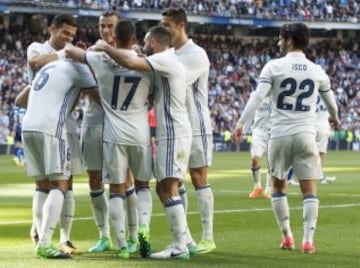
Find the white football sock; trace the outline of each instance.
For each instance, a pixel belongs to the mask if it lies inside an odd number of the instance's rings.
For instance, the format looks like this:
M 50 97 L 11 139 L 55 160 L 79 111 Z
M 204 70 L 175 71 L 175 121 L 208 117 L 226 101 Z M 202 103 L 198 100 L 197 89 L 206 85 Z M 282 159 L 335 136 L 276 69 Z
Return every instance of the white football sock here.
M 259 166 L 260 167 L 251 168 L 253 180 L 254 185 L 254 189 L 258 188 L 262 188 L 261 183 L 261 167 Z
M 62 210 L 60 218 L 60 224 L 59 222 L 60 228 L 60 243 L 66 242 L 66 241 L 70 240 L 70 235 L 72 226 L 73 216 L 74 218 L 75 204 L 74 195 L 72 190 L 68 190 L 65 194 L 64 197 L 64 201 Z
M 34 193 L 33 198 L 32 208 L 33 218 L 33 224 L 35 225 L 34 228 L 38 234 L 40 233 L 41 229 L 42 220 L 43 216 L 43 207 L 46 200 L 48 196 L 49 192 L 49 191 L 36 190 Z
M 127 243 L 126 242 L 126 230 L 125 226 L 126 220 L 125 216 L 124 201 L 125 197 L 124 195 L 116 194 L 111 194 L 111 196 L 109 202 L 109 207 L 110 215 L 115 232 L 116 237 L 119 250 L 120 248 L 126 247 Z
M 282 237 L 292 237 L 292 233 L 290 227 L 290 219 L 289 208 L 286 194 L 282 195 L 278 195 L 274 197 L 274 193 L 271 199 L 272 206 L 276 219 L 281 231 Z
M 313 240 L 317 222 L 318 214 L 319 201 L 317 197 L 315 196 L 305 196 L 303 202 L 303 220 L 304 220 L 303 224 L 304 234 L 302 242 L 309 241 L 309 242 L 313 243 Z
M 169 224 L 172 232 L 173 240 L 173 244 L 177 249 L 182 250 L 186 249 L 186 243 L 185 236 L 186 224 L 185 213 L 184 208 L 181 202 L 181 198 L 179 196 L 175 196 L 175 197 L 170 198 L 164 202 L 165 211 L 167 218 Z
M 186 189 L 184 184 L 183 184 L 178 188 L 178 192 L 180 197 L 181 198 L 185 213 L 186 215 L 188 208 L 188 198 Z
M 271 175 L 267 173 L 266 180 L 266 187 L 264 193 L 271 194 L 272 192 L 272 180 Z
M 93 215 L 101 237 L 105 237 L 110 238 L 109 216 L 109 205 L 103 189 L 100 189 L 95 191 L 91 191 L 90 195 L 91 201 L 91 206 Z
M 150 228 L 150 224 L 152 212 L 152 199 L 151 192 L 149 188 L 142 188 L 137 191 L 137 197 L 138 205 L 137 203 L 139 218 L 139 224 L 141 225 L 145 225 L 148 229 Z
M 135 191 L 134 186 L 132 186 L 126 190 L 126 200 L 125 198 L 126 206 L 127 219 L 129 236 L 131 238 L 137 238 L 138 221 L 137 200 L 137 196 Z
M 213 221 L 214 201 L 214 197 L 210 185 L 207 186 L 203 188 L 197 189 L 196 190 L 196 191 L 201 218 L 202 228 L 203 228 L 202 237 L 203 240 L 213 240 Z
M 53 233 L 59 220 L 62 209 L 64 198 L 64 193 L 60 189 L 57 188 L 50 190 L 49 194 L 44 204 L 43 209 L 43 218 L 41 228 L 40 238 L 39 243 L 43 246 L 50 246 L 53 234 Z

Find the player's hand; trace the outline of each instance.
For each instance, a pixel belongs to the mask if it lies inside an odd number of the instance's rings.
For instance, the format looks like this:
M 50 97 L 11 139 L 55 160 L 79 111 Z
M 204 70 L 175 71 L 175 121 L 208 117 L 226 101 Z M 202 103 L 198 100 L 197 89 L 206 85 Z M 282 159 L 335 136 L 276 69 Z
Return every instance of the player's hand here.
M 331 117 L 330 116 L 329 121 L 330 125 L 332 129 L 337 130 L 340 128 L 340 122 L 337 120 Z
M 232 137 L 234 142 L 234 143 L 239 144 L 242 142 L 243 133 L 243 129 L 242 126 L 236 126 L 234 130 L 233 131 Z
M 74 45 L 70 43 L 67 43 L 64 48 L 65 52 L 75 47 L 74 46 Z
M 98 40 L 93 47 L 94 50 L 97 51 L 105 51 L 107 45 L 108 45 L 106 41 L 102 40 Z
M 76 44 L 76 46 L 85 50 L 87 49 L 87 45 L 86 42 L 82 41 L 77 41 L 79 42 L 76 42 L 75 46 Z
M 138 57 L 144 57 L 146 56 L 143 51 L 141 46 L 137 45 L 139 44 L 134 44 L 136 45 L 133 45 L 132 49 L 136 52 Z
M 70 43 L 67 43 L 64 48 L 65 55 L 68 56 L 70 49 L 71 51 L 74 47 L 74 45 Z

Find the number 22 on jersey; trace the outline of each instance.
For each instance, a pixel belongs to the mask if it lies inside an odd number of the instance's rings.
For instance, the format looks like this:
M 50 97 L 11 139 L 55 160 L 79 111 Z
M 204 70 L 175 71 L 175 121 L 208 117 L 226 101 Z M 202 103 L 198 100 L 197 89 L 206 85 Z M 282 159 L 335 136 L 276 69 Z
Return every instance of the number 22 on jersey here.
M 310 106 L 303 104 L 303 100 L 307 98 L 311 97 L 314 91 L 315 84 L 313 80 L 309 79 L 305 79 L 301 81 L 297 82 L 294 78 L 290 77 L 283 80 L 280 85 L 280 89 L 285 89 L 279 94 L 277 102 L 277 108 L 283 110 L 306 111 L 310 111 Z M 295 105 L 285 102 L 285 97 L 293 95 L 298 89 L 302 92 L 296 97 Z

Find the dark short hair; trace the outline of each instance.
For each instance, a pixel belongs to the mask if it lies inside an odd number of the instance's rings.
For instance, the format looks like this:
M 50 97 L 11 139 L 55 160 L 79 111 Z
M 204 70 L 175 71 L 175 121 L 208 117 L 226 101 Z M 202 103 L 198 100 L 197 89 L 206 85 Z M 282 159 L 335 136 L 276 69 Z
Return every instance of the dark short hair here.
M 128 19 L 122 19 L 118 21 L 115 28 L 115 33 L 118 40 L 123 44 L 128 44 L 132 37 L 135 36 L 136 32 L 136 28 L 134 22 Z
M 164 16 L 169 17 L 171 21 L 175 22 L 177 24 L 184 22 L 186 25 L 187 23 L 187 18 L 186 11 L 182 8 L 177 8 L 171 7 L 166 9 L 162 12 L 162 16 Z
M 51 25 L 53 25 L 57 28 L 59 28 L 64 24 L 71 25 L 69 26 L 77 27 L 77 23 L 76 18 L 69 14 L 61 14 L 54 17 L 51 22 Z
M 150 35 L 149 36 L 153 38 L 158 42 L 163 45 L 171 46 L 171 35 L 169 31 L 166 27 L 159 25 L 160 26 L 155 26 L 149 29 L 149 31 L 148 31 Z
M 121 18 L 119 12 L 117 10 L 113 9 L 109 10 L 107 10 L 102 13 L 101 16 L 104 17 L 110 17 L 115 16 L 119 19 Z
M 292 38 L 294 47 L 300 49 L 304 50 L 308 45 L 310 37 L 310 33 L 308 27 L 303 23 L 294 23 L 292 24 L 285 24 L 281 27 L 280 32 L 280 36 L 285 39 Z

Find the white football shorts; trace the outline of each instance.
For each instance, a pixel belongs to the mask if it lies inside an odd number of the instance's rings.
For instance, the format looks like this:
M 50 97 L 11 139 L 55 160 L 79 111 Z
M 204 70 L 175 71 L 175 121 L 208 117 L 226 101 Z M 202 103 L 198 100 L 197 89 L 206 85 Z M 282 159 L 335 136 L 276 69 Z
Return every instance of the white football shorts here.
M 127 169 L 130 168 L 135 179 L 142 181 L 148 181 L 151 179 L 152 169 L 152 161 L 151 146 L 122 145 L 103 141 L 103 165 L 102 172 L 103 182 L 109 184 L 121 184 L 126 182 L 127 176 Z
M 191 146 L 192 137 L 179 137 L 179 138 L 164 140 L 156 141 L 156 148 L 157 148 L 155 161 L 154 166 L 154 174 L 158 182 L 167 178 L 176 178 L 180 180 L 184 180 L 186 176 L 187 172 L 188 165 Z
M 192 137 L 192 141 L 189 162 L 189 168 L 209 167 L 211 165 L 212 159 L 213 138 L 211 134 L 207 134 L 209 135 L 197 135 Z
M 41 180 L 47 177 L 51 180 L 63 180 L 69 178 L 71 169 L 70 158 L 70 154 L 68 154 L 66 140 L 55 137 L 44 133 L 28 131 L 23 131 L 23 137 L 25 158 L 28 176 L 32 176 L 37 180 Z
M 306 132 L 304 133 L 299 133 L 269 140 L 268 147 L 269 152 L 268 154 L 268 158 L 270 174 L 275 177 L 281 179 L 285 179 L 287 171 L 292 164 L 294 173 L 299 180 L 306 179 L 314 179 L 318 178 L 319 163 L 318 150 L 316 146 L 315 135 L 311 133 Z
M 102 140 L 103 126 L 90 126 L 88 127 L 83 127 L 81 134 L 81 150 L 85 168 L 90 171 L 98 171 L 102 169 Z

